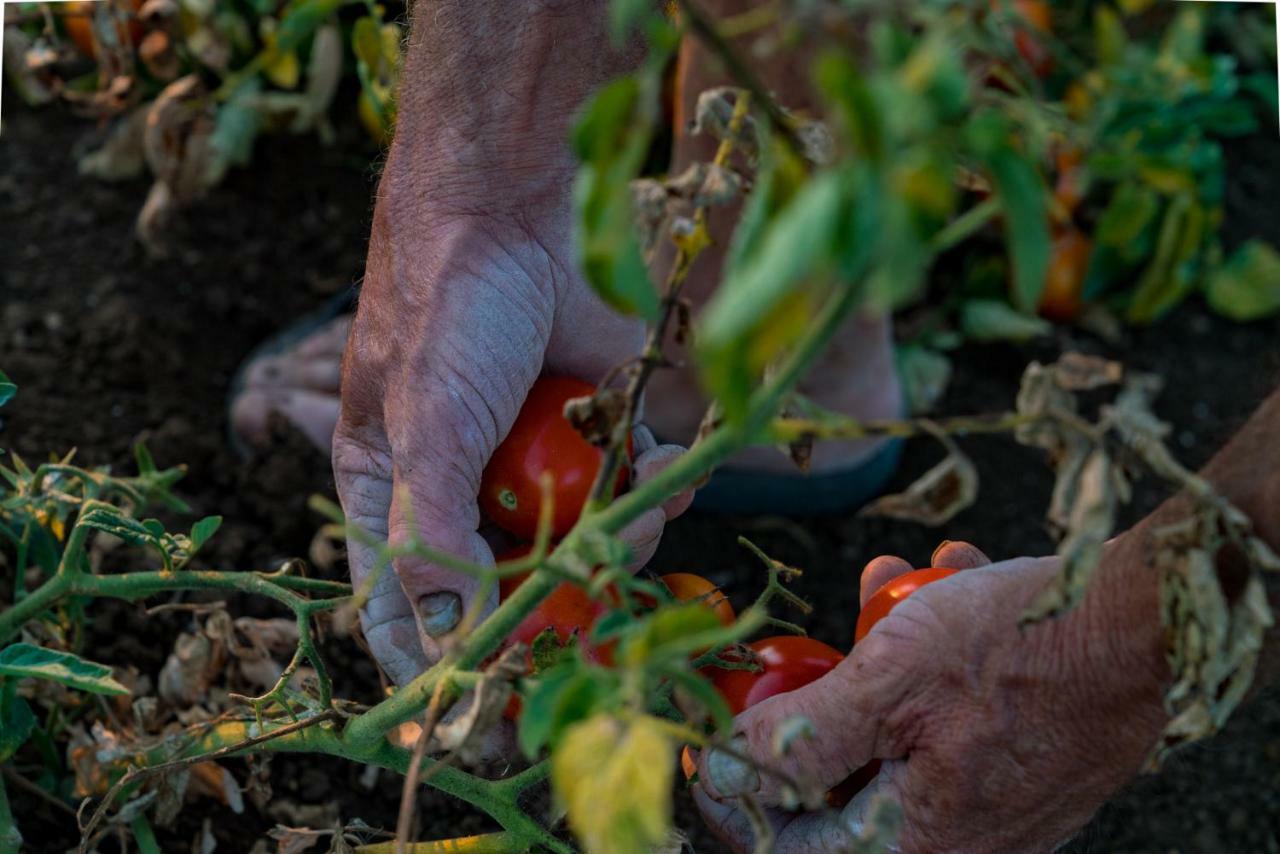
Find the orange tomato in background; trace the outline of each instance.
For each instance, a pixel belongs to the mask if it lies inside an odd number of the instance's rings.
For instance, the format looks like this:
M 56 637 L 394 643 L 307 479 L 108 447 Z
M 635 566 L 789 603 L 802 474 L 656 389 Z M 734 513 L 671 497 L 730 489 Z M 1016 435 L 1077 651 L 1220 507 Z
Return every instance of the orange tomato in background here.
M 1053 239 L 1049 268 L 1038 306 L 1039 315 L 1060 322 L 1069 322 L 1078 317 L 1084 305 L 1083 294 L 1084 282 L 1088 273 L 1093 246 L 1089 237 L 1073 226 L 1067 226 L 1058 230 Z
M 671 573 L 660 577 L 659 581 L 664 584 L 677 602 L 701 602 L 714 612 L 721 624 L 727 626 L 732 624 L 736 617 L 734 610 L 728 599 L 719 588 L 707 579 L 692 573 Z
M 96 58 L 98 44 L 94 24 L 95 9 L 99 4 L 90 0 L 76 0 L 56 5 L 65 33 L 81 53 L 90 58 Z M 130 14 L 128 25 L 117 23 L 117 33 L 120 41 L 130 43 L 135 47 L 140 43 L 144 33 L 144 28 L 136 16 L 144 0 L 123 0 L 125 7 Z

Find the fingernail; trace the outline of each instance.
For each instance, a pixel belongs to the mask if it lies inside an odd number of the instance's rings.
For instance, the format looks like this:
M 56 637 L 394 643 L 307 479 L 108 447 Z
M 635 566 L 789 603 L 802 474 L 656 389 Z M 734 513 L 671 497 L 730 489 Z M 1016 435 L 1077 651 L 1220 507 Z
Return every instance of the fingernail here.
M 942 540 L 932 553 L 930 560 L 930 566 L 936 566 L 937 557 L 942 551 L 953 542 L 949 540 Z
M 452 631 L 460 621 L 462 613 L 462 605 L 460 596 L 454 592 L 443 591 L 422 597 L 418 603 L 421 622 L 426 633 L 433 637 L 438 637 Z
M 706 765 L 708 779 L 714 787 L 722 796 L 731 797 L 753 793 L 759 790 L 761 783 L 760 775 L 752 766 L 721 750 L 713 750 L 708 757 Z M 746 737 L 739 736 L 730 741 L 730 746 L 736 753 L 743 754 L 750 748 Z

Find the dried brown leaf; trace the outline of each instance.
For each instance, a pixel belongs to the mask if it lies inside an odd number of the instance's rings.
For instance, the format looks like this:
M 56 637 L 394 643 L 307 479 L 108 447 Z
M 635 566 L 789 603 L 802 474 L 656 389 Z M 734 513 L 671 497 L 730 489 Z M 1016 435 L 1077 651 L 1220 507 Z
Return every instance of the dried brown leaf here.
M 859 516 L 890 518 L 915 522 L 932 527 L 943 525 L 974 502 L 978 494 L 979 478 L 976 468 L 966 455 L 962 453 L 951 438 L 940 432 L 933 431 L 947 450 L 947 456 L 901 493 L 883 496 L 862 509 Z
M 628 399 L 624 390 L 613 387 L 600 389 L 590 396 L 571 399 L 565 404 L 564 415 L 585 440 L 597 446 L 605 446 L 611 443 L 613 436 L 626 414 Z
M 160 775 L 152 785 L 156 795 L 155 807 L 153 817 L 155 824 L 163 828 L 171 827 L 180 812 L 185 800 L 193 770 L 188 766 L 182 766 Z

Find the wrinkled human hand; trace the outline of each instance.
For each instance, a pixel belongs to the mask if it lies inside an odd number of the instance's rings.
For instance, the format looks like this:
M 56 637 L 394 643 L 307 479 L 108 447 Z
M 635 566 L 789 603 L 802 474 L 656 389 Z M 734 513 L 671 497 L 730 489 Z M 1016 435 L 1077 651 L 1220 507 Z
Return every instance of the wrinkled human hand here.
M 482 535 L 477 499 L 482 473 L 491 454 L 510 429 L 532 384 L 542 371 L 598 382 L 610 369 L 638 355 L 643 343 L 643 325 L 610 309 L 595 296 L 577 273 L 569 245 L 568 198 L 521 197 L 520 187 L 504 187 L 504 198 L 474 205 L 485 213 L 436 210 L 431 203 L 406 204 L 387 178 L 376 210 L 366 277 L 344 360 L 342 412 L 332 446 L 337 491 L 349 521 L 396 547 L 419 539 L 430 547 L 480 564 L 492 563 L 492 551 Z M 421 560 L 403 559 L 379 574 L 375 550 L 353 540 L 348 551 L 356 588 L 377 573 L 361 616 L 371 651 L 394 682 L 405 683 L 441 657 L 439 639 L 453 629 L 476 595 L 478 580 Z M 692 496 L 683 494 L 635 520 L 622 534 L 639 567 L 653 554 L 666 521 L 683 512 Z M 638 432 L 632 482 L 643 482 L 679 455 L 681 448 L 655 445 L 645 430 Z M 481 605 L 487 611 L 496 606 L 497 592 Z
M 778 777 L 714 751 L 702 757 L 695 798 L 710 827 L 736 850 L 750 850 L 755 833 L 737 796 L 755 795 L 776 837 L 776 850 L 787 854 L 845 849 L 862 830 L 877 793 L 899 802 L 905 822 L 897 844 L 902 851 L 1049 851 L 1072 837 L 1117 788 L 1136 774 L 1165 721 L 1160 702 L 1162 682 L 1158 612 L 1152 596 L 1150 626 L 1118 623 L 1101 588 L 1066 616 L 1019 630 L 1018 618 L 1057 571 L 1057 558 L 1008 560 L 994 565 L 971 544 L 943 543 L 930 564 L 967 570 L 918 590 L 886 615 L 835 671 L 799 690 L 764 701 L 736 718 L 737 746 L 760 763 L 804 782 L 828 789 L 874 758 L 883 760 L 878 777 L 841 812 L 792 813 L 776 808 L 784 794 Z M 898 557 L 880 557 L 865 566 L 860 587 L 863 604 L 883 583 L 913 568 Z M 815 736 L 794 742 L 786 756 L 776 757 L 771 746 L 776 726 L 795 715 L 811 721 Z

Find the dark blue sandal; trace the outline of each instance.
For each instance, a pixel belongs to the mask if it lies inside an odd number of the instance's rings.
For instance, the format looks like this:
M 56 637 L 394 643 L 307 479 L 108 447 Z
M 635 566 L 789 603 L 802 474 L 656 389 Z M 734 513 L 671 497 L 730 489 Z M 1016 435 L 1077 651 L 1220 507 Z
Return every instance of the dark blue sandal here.
M 230 413 L 235 402 L 246 389 L 250 367 L 263 359 L 278 356 L 292 349 L 308 337 L 342 315 L 352 312 L 355 308 L 358 290 L 353 287 L 340 292 L 332 297 L 324 304 L 308 313 L 256 346 L 241 362 L 230 384 L 226 404 L 228 441 L 237 454 L 246 458 L 252 455 L 252 450 L 235 433 L 231 423 Z
M 716 470 L 707 485 L 697 491 L 692 507 L 703 512 L 749 515 L 805 516 L 853 512 L 880 495 L 895 473 L 902 454 L 902 439 L 890 439 L 860 463 L 845 469 L 812 474 L 771 473 L 728 467 Z

